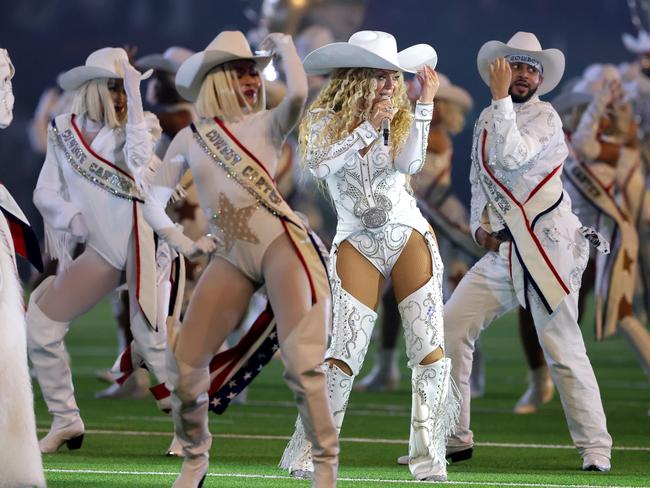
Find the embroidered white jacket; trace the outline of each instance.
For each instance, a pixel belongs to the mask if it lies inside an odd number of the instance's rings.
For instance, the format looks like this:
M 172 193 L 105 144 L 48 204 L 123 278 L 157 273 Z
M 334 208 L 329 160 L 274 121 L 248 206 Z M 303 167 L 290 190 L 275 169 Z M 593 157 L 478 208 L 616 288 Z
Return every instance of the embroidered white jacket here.
M 89 232 L 87 243 L 117 269 L 123 269 L 126 262 L 129 240 L 132 230 L 133 209 L 130 201 L 116 197 L 87 180 L 74 171 L 54 138 L 50 137 L 48 141 L 47 154 L 33 196 L 34 203 L 42 215 L 49 233 L 47 237 L 51 252 L 59 253 L 70 237 L 69 223 L 76 214 L 82 214 Z M 127 172 L 131 173 L 126 162 L 128 157 L 137 168 L 157 167 L 160 163 L 152 151 L 156 139 L 160 134 L 158 119 L 148 112 L 140 126 L 113 129 L 91 121 L 85 116 L 76 117 L 75 122 L 82 132 L 97 132 L 89 146 L 94 152 Z M 56 255 L 52 257 L 66 260 L 64 256 Z M 59 117 L 70 117 L 69 113 Z M 143 150 L 148 145 L 149 151 Z
M 523 104 L 514 104 L 510 96 L 493 102 L 490 107 L 484 109 L 475 125 L 472 152 L 472 166 L 470 172 L 471 194 L 471 231 L 474 238 L 479 225 L 489 232 L 498 231 L 504 227 L 500 217 L 493 209 L 479 182 L 475 166 L 483 150 L 491 171 L 495 176 L 518 200 L 523 201 L 542 180 L 567 158 L 568 152 L 560 118 L 551 104 L 540 100 L 536 95 Z M 488 131 L 483 149 L 483 131 Z

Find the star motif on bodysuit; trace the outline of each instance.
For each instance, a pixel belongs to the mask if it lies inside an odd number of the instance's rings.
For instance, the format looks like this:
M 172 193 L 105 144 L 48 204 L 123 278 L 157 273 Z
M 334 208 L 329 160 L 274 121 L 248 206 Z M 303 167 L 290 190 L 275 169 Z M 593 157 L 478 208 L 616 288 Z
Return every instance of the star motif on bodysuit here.
M 218 209 L 212 217 L 212 221 L 219 229 L 223 235 L 224 239 L 224 247 L 226 252 L 230 251 L 236 240 L 239 240 L 255 244 L 260 242 L 258 238 L 248 226 L 248 221 L 256 209 L 256 205 L 249 206 L 237 209 L 233 205 L 228 199 L 225 194 L 221 193 L 218 198 Z

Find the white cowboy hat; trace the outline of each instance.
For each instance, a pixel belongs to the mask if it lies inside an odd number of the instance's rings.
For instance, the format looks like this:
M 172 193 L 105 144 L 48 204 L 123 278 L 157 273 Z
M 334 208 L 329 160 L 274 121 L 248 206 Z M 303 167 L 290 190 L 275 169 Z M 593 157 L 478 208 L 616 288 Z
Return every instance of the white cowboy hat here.
M 490 85 L 489 66 L 496 58 L 512 55 L 521 55 L 533 58 L 540 63 L 543 69 L 543 80 L 538 89 L 538 95 L 546 94 L 555 88 L 561 79 L 564 71 L 565 63 L 564 55 L 560 50 L 552 48 L 542 50 L 540 42 L 534 34 L 526 32 L 516 32 L 506 44 L 499 41 L 487 41 L 480 49 L 477 56 L 477 64 L 479 72 L 483 80 L 488 86 Z
M 125 50 L 121 48 L 116 48 L 106 47 L 93 52 L 87 58 L 84 65 L 73 68 L 60 75 L 58 79 L 59 84 L 63 90 L 73 90 L 77 89 L 86 82 L 91 80 L 105 78 L 116 78 L 123 79 L 123 71 L 122 64 L 124 61 L 129 62 L 128 56 Z M 150 71 L 142 74 L 141 79 L 146 79 L 153 73 Z
M 135 61 L 135 67 L 142 70 L 151 69 L 161 71 L 172 74 L 176 74 L 181 64 L 191 56 L 195 52 L 182 47 L 173 46 L 168 48 L 163 54 L 153 54 L 142 57 Z
M 439 82 L 439 87 L 435 97 L 437 99 L 442 99 L 457 103 L 466 111 L 472 110 L 473 102 L 471 95 L 464 89 L 459 86 L 452 84 L 448 77 L 443 74 L 438 72 L 437 74 Z
M 180 95 L 191 101 L 195 101 L 198 96 L 202 82 L 209 71 L 221 64 L 240 59 L 252 60 L 257 64 L 260 71 L 271 61 L 272 55 L 254 55 L 244 34 L 238 31 L 223 31 L 202 51 L 191 56 L 181 64 L 176 75 L 176 87 Z
M 640 30 L 637 37 L 627 33 L 623 33 L 622 36 L 623 43 L 627 50 L 637 54 L 641 54 L 645 53 L 650 52 L 650 33 L 644 30 Z
M 434 48 L 427 44 L 418 44 L 398 52 L 395 38 L 390 34 L 379 31 L 360 31 L 353 34 L 347 42 L 339 42 L 328 44 L 313 51 L 306 56 L 303 63 L 307 74 L 312 75 L 325 75 L 338 68 L 369 68 L 402 71 L 413 73 L 423 66 L 428 65 L 435 69 L 437 62 L 437 54 Z

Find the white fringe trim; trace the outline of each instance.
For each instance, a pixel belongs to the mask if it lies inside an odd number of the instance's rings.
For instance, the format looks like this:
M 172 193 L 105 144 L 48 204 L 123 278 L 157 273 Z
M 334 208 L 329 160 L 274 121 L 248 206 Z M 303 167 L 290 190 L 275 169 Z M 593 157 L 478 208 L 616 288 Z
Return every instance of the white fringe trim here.
M 74 237 L 71 233 L 54 229 L 49 225 L 45 223 L 45 251 L 50 257 L 50 258 L 58 260 L 58 264 L 57 271 L 60 272 L 66 269 L 73 260 L 73 255 L 74 249 L 78 241 Z
M 183 187 L 181 183 L 179 183 L 176 187 L 173 193 L 170 198 L 170 202 L 174 203 L 183 200 L 187 195 L 187 191 Z
M 278 466 L 283 469 L 291 470 L 295 463 L 302 458 L 306 450 L 311 447 L 306 437 L 304 429 L 300 415 L 298 415 L 295 425 L 295 429 L 293 435 L 285 449 Z
M 428 454 L 433 464 L 442 465 L 446 465 L 446 450 L 447 438 L 455 432 L 459 422 L 461 407 L 461 395 L 455 383 L 451 377 L 451 360 L 448 358 L 443 358 L 445 368 L 440 371 L 444 374 L 442 390 L 443 398 L 434 400 L 437 407 L 434 406 L 435 410 L 435 414 L 424 428 L 431 437 L 427 443 L 428 449 Z M 411 435 L 409 442 L 409 455 L 412 456 L 416 451 L 415 436 Z M 420 451 L 419 456 L 424 455 Z

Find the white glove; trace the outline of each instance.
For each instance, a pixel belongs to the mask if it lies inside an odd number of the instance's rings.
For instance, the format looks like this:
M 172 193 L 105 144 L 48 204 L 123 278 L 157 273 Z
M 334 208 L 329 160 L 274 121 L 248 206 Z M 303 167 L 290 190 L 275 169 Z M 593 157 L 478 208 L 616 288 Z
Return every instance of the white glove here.
M 127 61 L 123 61 L 122 66 L 124 77 L 124 87 L 128 101 L 128 124 L 138 124 L 144 122 L 144 113 L 140 89 L 140 83 L 143 75 L 138 71 Z
M 84 242 L 87 240 L 89 232 L 83 216 L 81 213 L 76 213 L 70 221 L 69 226 L 70 233 L 80 242 Z
M 216 250 L 217 244 L 212 236 L 203 236 L 195 242 L 186 236 L 176 227 L 167 227 L 156 231 L 157 234 L 176 250 L 191 260 L 203 254 L 208 254 Z

